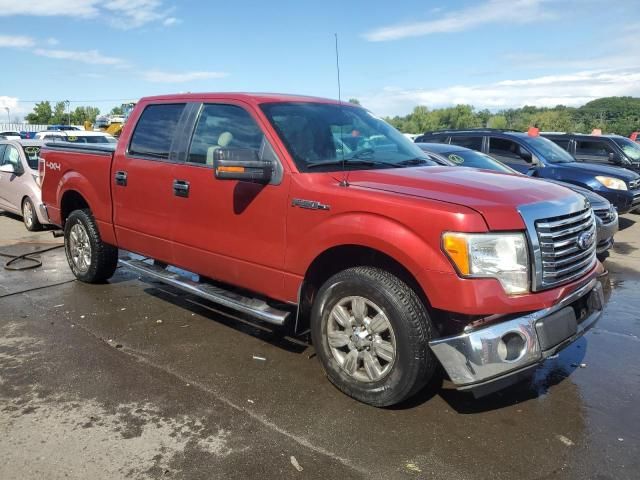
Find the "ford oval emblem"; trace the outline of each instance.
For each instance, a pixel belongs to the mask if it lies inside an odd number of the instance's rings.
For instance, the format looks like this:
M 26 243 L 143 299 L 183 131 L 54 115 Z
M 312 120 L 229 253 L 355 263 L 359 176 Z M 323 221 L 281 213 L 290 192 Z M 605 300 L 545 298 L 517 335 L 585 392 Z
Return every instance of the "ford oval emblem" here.
M 578 247 L 582 250 L 586 250 L 594 243 L 595 237 L 593 230 L 589 230 L 591 231 L 586 231 L 581 233 L 578 237 L 576 242 Z

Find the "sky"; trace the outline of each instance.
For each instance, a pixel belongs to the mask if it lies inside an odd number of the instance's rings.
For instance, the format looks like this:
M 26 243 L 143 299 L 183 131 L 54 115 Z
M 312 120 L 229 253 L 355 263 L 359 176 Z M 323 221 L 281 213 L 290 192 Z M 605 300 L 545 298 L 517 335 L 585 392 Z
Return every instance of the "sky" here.
M 417 104 L 435 108 L 463 103 L 493 110 L 526 105 L 547 106 L 563 105 L 578 106 L 598 97 L 616 95 L 640 96 L 640 50 L 637 43 L 640 32 L 640 0 L 438 0 L 375 0 L 271 1 L 137 0 L 0 0 L 0 122 L 5 120 L 7 106 L 12 121 L 30 112 L 36 101 L 71 101 L 71 108 L 82 105 L 98 106 L 104 114 L 116 105 L 150 95 L 180 92 L 227 91 L 281 92 L 338 98 L 334 33 L 338 35 L 342 99 L 357 98 L 366 107 L 381 116 L 408 114 Z

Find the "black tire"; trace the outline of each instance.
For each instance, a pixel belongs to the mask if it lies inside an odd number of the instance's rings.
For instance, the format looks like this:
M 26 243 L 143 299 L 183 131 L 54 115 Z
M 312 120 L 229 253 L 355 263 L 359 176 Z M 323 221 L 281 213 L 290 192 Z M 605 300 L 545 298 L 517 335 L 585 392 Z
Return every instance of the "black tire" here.
M 311 336 L 317 354 L 330 381 L 344 393 L 362 402 L 379 407 L 394 405 L 405 400 L 423 388 L 434 374 L 437 361 L 433 355 L 428 344 L 432 334 L 432 324 L 425 306 L 412 289 L 400 279 L 386 271 L 371 267 L 354 267 L 338 273 L 326 281 L 319 291 L 312 309 L 311 324 Z M 396 347 L 395 358 L 387 374 L 379 380 L 362 381 L 357 379 L 346 371 L 336 359 L 329 344 L 327 330 L 331 311 L 340 301 L 353 296 L 363 297 L 376 304 L 386 316 L 392 328 Z
M 102 241 L 95 221 L 89 209 L 72 211 L 65 223 L 64 233 L 65 241 L 65 251 L 69 265 L 76 278 L 87 283 L 101 283 L 113 276 L 117 266 L 118 256 L 118 249 L 111 245 L 106 244 Z M 80 267 L 73 259 L 71 235 L 75 225 L 80 225 L 86 233 L 90 250 L 88 256 L 90 260 L 89 264 L 86 269 Z
M 42 230 L 42 225 L 39 221 L 37 215 L 34 204 L 28 196 L 23 201 L 22 205 L 22 209 L 23 221 L 27 230 L 32 231 L 38 231 Z

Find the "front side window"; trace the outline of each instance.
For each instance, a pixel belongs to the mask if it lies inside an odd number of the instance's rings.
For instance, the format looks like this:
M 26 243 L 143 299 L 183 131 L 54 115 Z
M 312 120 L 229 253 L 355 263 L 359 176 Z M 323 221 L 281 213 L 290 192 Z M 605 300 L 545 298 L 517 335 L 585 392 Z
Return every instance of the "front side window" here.
M 206 104 L 202 108 L 191 142 L 187 162 L 211 166 L 213 165 L 215 151 L 222 148 L 231 149 L 242 149 L 254 151 L 256 160 L 263 158 L 263 152 L 265 148 L 270 148 L 262 131 L 256 122 L 247 111 L 240 107 L 232 105 L 216 104 Z
M 147 106 L 141 115 L 138 121 L 129 146 L 129 154 L 160 159 L 168 159 L 173 137 L 182 113 L 186 104 L 157 104 Z
M 391 126 L 364 109 L 353 105 L 295 102 L 264 103 L 261 108 L 278 134 L 300 171 L 335 171 L 342 168 L 356 169 L 387 168 L 427 164 L 434 164 L 419 147 Z
M 525 148 L 519 144 L 509 139 L 490 137 L 489 154 L 499 160 L 509 163 L 525 164 L 527 165 L 532 162 L 532 157 L 530 152 Z
M 607 160 L 610 153 L 614 153 L 613 149 L 604 141 L 576 141 L 576 156 L 589 157 L 598 157 L 601 159 Z

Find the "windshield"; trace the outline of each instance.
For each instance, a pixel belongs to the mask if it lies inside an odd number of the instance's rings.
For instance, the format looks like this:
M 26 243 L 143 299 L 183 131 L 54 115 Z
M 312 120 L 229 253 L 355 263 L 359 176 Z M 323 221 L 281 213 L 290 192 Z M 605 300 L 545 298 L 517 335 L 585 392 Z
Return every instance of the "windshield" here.
M 640 161 L 640 145 L 637 143 L 627 138 L 621 137 L 614 137 L 615 143 L 622 149 L 624 154 L 629 158 L 634 161 Z
M 312 103 L 283 102 L 264 104 L 260 107 L 280 136 L 300 171 L 334 171 L 343 169 L 388 168 L 423 165 L 435 165 L 420 148 L 388 124 L 362 108 L 347 105 Z
M 575 162 L 575 159 L 565 150 L 560 147 L 550 140 L 539 136 L 535 137 L 528 137 L 526 142 L 540 153 L 542 157 L 542 159 L 552 163 L 568 163 Z
M 456 150 L 451 152 L 442 152 L 441 155 L 451 162 L 458 166 L 469 167 L 496 171 L 504 173 L 508 173 L 512 174 L 518 172 L 503 164 L 497 160 L 485 154 L 471 150 Z
M 23 146 L 23 150 L 29 166 L 33 170 L 38 170 L 38 164 L 40 152 L 40 146 Z

